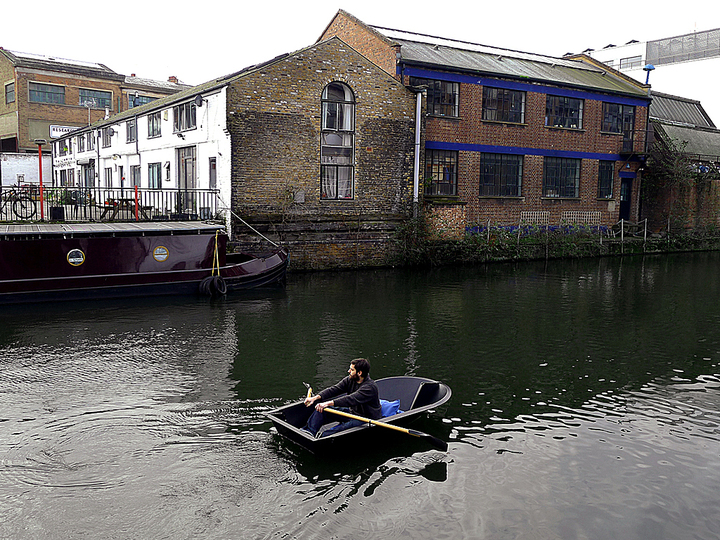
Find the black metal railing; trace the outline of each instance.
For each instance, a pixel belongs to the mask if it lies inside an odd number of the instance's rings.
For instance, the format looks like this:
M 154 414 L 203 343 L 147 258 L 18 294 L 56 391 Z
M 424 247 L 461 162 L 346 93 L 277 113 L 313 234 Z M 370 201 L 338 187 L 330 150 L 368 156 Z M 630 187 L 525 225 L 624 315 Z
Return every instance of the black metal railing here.
M 622 142 L 622 148 L 621 153 L 630 153 L 643 154 L 648 152 L 650 147 L 654 140 L 652 126 L 647 129 L 642 129 L 624 130 L 622 133 L 623 137 Z
M 210 219 L 218 216 L 219 206 L 218 190 L 196 189 L 174 189 L 107 188 L 65 187 L 43 187 L 42 194 L 37 186 L 32 186 L 32 190 L 5 187 L 0 194 L 0 221 L 129 221 Z

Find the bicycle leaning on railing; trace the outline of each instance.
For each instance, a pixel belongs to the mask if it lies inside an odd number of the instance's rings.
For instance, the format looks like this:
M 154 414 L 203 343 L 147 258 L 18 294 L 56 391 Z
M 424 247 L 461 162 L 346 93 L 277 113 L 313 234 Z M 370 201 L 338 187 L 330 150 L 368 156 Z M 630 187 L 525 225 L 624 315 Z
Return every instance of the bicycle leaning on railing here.
M 31 219 L 37 212 L 37 204 L 24 188 L 13 187 L 0 190 L 0 215 L 9 216 L 10 211 L 5 209 L 9 203 L 13 214 L 18 218 L 24 220 Z

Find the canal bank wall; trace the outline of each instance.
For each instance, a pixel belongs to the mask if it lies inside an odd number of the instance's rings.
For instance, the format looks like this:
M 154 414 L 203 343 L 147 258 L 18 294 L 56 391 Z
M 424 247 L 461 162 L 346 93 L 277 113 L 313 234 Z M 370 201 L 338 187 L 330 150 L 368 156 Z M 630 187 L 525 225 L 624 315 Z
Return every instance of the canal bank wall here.
M 543 230 L 536 228 L 498 227 L 481 230 L 469 229 L 465 234 L 445 237 L 419 220 L 385 220 L 366 216 L 347 221 L 321 220 L 312 223 L 262 223 L 253 231 L 237 231 L 230 245 L 231 251 L 245 251 L 260 254 L 268 250 L 270 238 L 289 249 L 291 259 L 290 270 L 297 272 L 404 266 L 437 266 L 494 262 L 564 259 L 703 251 L 720 251 L 720 230 L 699 230 L 647 235 L 643 232 L 635 235 L 614 234 L 608 229 L 577 227 L 556 227 Z
M 259 254 L 268 250 L 270 239 L 290 251 L 290 271 L 314 271 L 385 267 L 401 264 L 402 254 L 398 240 L 398 231 L 404 230 L 405 216 L 382 216 L 364 215 L 362 216 L 350 216 L 345 219 L 330 219 L 319 215 L 313 220 L 298 220 L 253 222 L 251 230 L 243 224 L 235 227 L 229 249 Z
M 720 230 L 686 231 L 672 234 L 652 235 L 614 236 L 606 231 L 578 230 L 574 228 L 557 228 L 552 231 L 526 231 L 509 228 L 470 232 L 461 238 L 445 239 L 420 231 L 410 230 L 412 225 L 398 233 L 398 264 L 413 266 L 432 266 L 456 264 L 553 259 L 569 259 L 582 258 L 720 250 Z

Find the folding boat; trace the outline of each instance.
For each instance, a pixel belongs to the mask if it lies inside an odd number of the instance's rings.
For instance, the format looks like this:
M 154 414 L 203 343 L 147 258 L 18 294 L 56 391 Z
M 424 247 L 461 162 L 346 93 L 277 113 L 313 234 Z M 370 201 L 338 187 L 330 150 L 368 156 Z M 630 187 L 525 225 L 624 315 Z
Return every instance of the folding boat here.
M 421 415 L 439 407 L 450 399 L 452 392 L 447 385 L 431 379 L 408 376 L 397 376 L 376 380 L 380 399 L 389 402 L 399 401 L 399 410 L 395 414 L 381 418 L 380 421 L 388 424 L 402 426 Z M 336 446 L 340 443 L 357 442 L 379 433 L 392 433 L 395 431 L 379 426 L 366 424 L 316 438 L 303 429 L 314 408 L 304 406 L 303 400 L 276 409 L 267 414 L 280 434 L 314 453 L 319 453 Z M 343 417 L 338 416 L 338 421 L 346 421 Z

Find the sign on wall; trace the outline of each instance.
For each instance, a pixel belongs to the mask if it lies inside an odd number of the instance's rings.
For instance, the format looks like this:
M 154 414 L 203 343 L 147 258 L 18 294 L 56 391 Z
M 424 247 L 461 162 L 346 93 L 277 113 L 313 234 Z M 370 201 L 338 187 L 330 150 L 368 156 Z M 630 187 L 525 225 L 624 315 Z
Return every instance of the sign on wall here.
M 77 129 L 77 126 L 70 126 L 50 125 L 50 138 L 58 138 L 67 134 Z

